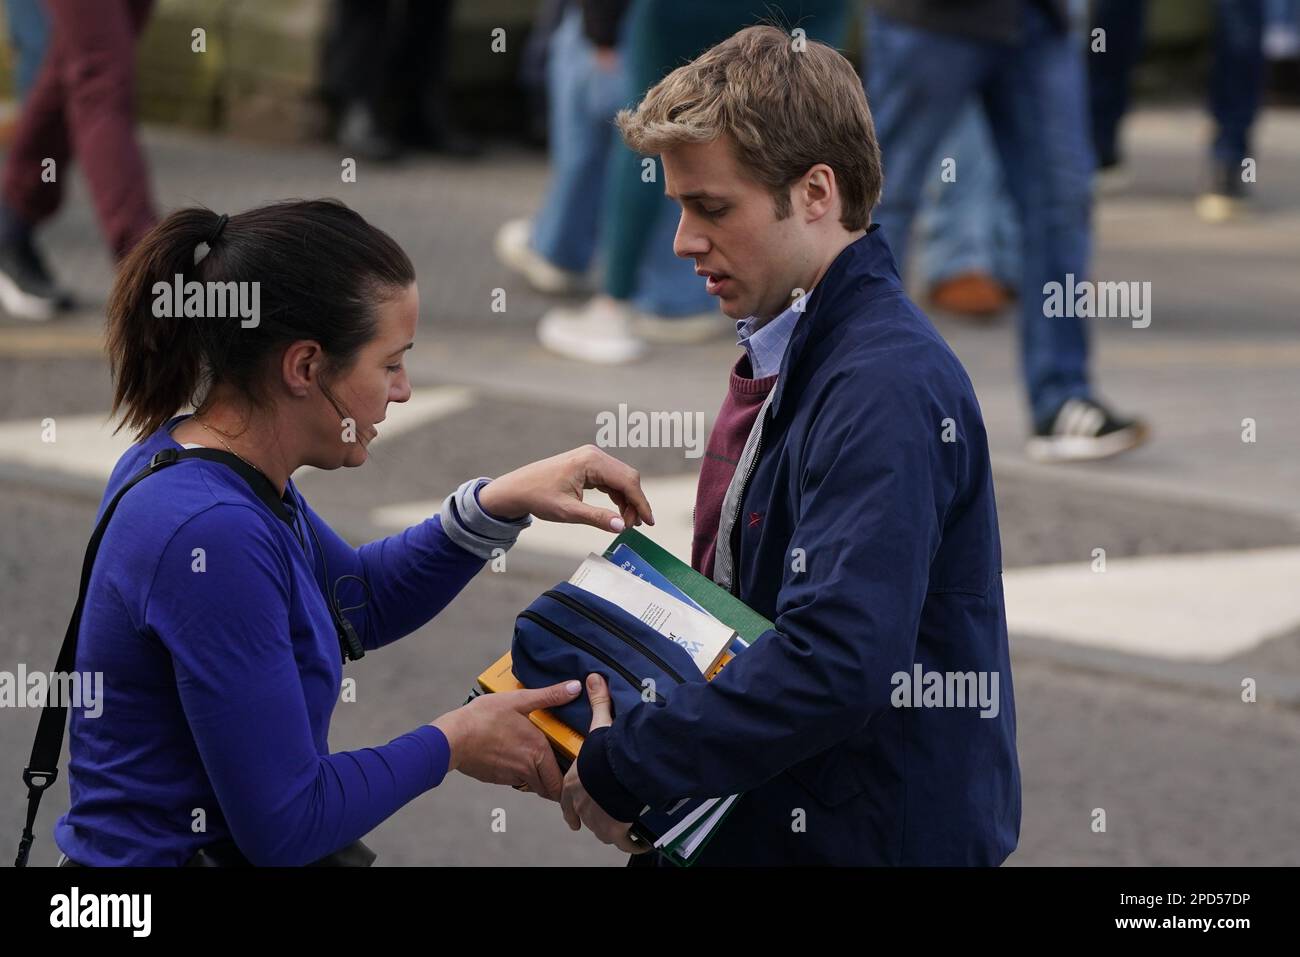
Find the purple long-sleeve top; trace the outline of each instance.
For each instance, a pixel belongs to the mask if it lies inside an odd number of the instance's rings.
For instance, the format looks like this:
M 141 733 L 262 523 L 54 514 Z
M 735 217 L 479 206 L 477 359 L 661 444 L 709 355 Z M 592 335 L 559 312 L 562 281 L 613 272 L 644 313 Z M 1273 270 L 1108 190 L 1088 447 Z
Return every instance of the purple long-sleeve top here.
M 72 861 L 91 866 L 184 864 L 198 848 L 231 838 L 254 865 L 298 865 L 316 860 L 364 835 L 410 800 L 439 784 L 447 772 L 451 749 L 441 730 L 428 723 L 379 746 L 330 754 L 327 729 L 343 683 L 340 644 L 322 589 L 325 562 L 342 608 L 365 604 L 346 613 L 367 650 L 375 650 L 420 628 L 454 598 L 497 548 L 508 548 L 528 519 L 501 521 L 481 510 L 476 495 L 486 478 L 468 481 L 445 501 L 441 513 L 396 535 L 353 548 L 313 511 L 290 480 L 283 500 L 298 507 L 291 523 L 274 514 L 239 474 L 220 462 L 189 460 L 162 469 L 125 494 L 104 536 L 90 582 L 79 638 L 76 671 L 102 674 L 102 701 L 71 711 L 69 779 L 71 807 L 55 826 L 55 842 Z M 180 415 L 123 454 L 109 480 L 104 504 L 161 449 L 178 447 L 170 434 Z

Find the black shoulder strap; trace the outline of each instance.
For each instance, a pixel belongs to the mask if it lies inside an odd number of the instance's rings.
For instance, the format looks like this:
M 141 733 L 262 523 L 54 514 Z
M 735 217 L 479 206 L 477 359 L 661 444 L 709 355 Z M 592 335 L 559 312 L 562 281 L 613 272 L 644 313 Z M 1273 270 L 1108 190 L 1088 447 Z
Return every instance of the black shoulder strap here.
M 278 517 L 292 525 L 293 513 L 277 494 L 274 486 L 268 478 L 229 452 L 201 447 L 192 449 L 169 448 L 158 451 L 146 466 L 121 487 L 106 507 L 90 539 L 83 562 L 78 598 L 56 662 L 55 674 L 69 674 L 74 668 L 83 608 L 95 558 L 107 525 L 123 496 L 138 483 L 161 469 L 186 459 L 197 458 L 224 463 L 239 473 L 256 493 Z M 55 782 L 67 722 L 68 704 L 63 695 L 56 704 L 46 703 L 42 710 L 29 762 L 23 773 L 23 780 L 28 788 L 28 811 L 15 862 L 15 867 L 25 867 L 34 838 L 33 829 L 42 793 Z
M 240 474 L 254 492 L 278 518 L 292 526 L 295 514 L 279 495 L 270 479 L 234 454 L 223 450 L 203 447 L 188 449 L 164 449 L 156 455 L 148 468 L 132 479 L 126 488 L 150 472 L 160 455 L 174 455 L 177 461 L 192 458 L 197 458 L 224 464 Z

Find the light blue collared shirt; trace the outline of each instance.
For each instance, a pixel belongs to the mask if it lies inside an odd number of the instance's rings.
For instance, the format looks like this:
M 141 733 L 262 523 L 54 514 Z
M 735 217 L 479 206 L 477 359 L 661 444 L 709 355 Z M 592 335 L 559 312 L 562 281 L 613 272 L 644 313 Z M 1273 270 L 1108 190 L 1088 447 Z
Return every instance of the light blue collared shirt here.
M 753 379 L 765 378 L 779 373 L 784 355 L 797 322 L 802 315 L 809 295 L 805 293 L 778 316 L 763 324 L 756 316 L 736 321 L 737 341 L 746 351 L 749 356 Z

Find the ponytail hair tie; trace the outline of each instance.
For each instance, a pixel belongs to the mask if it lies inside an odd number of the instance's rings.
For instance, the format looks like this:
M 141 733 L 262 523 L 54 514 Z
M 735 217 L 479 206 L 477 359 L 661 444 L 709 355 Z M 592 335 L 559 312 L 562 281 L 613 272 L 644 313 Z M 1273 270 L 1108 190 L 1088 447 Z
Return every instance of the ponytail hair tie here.
M 206 257 L 224 229 L 230 218 L 227 214 L 221 214 L 208 238 L 196 245 L 194 253 L 194 264 L 197 265 Z

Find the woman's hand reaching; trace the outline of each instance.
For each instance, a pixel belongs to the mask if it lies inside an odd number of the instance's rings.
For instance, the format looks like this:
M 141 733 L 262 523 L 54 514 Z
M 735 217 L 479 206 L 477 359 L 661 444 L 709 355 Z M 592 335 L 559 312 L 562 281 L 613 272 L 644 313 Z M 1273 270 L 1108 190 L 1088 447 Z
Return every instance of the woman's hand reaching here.
M 482 782 L 523 787 L 551 800 L 559 800 L 563 779 L 549 742 L 527 717 L 530 712 L 567 704 L 580 694 L 582 686 L 576 679 L 541 689 L 511 691 L 483 695 L 431 722 L 446 736 L 450 750 L 449 770 L 457 770 Z
M 495 479 L 479 490 L 479 502 L 488 512 L 502 518 L 516 518 L 529 514 L 547 521 L 588 524 L 609 531 L 618 532 L 643 522 L 655 524 L 651 508 L 642 491 L 639 472 L 591 444 L 522 467 Z M 582 496 L 585 489 L 594 489 L 607 493 L 618 509 L 618 513 L 583 502 Z

